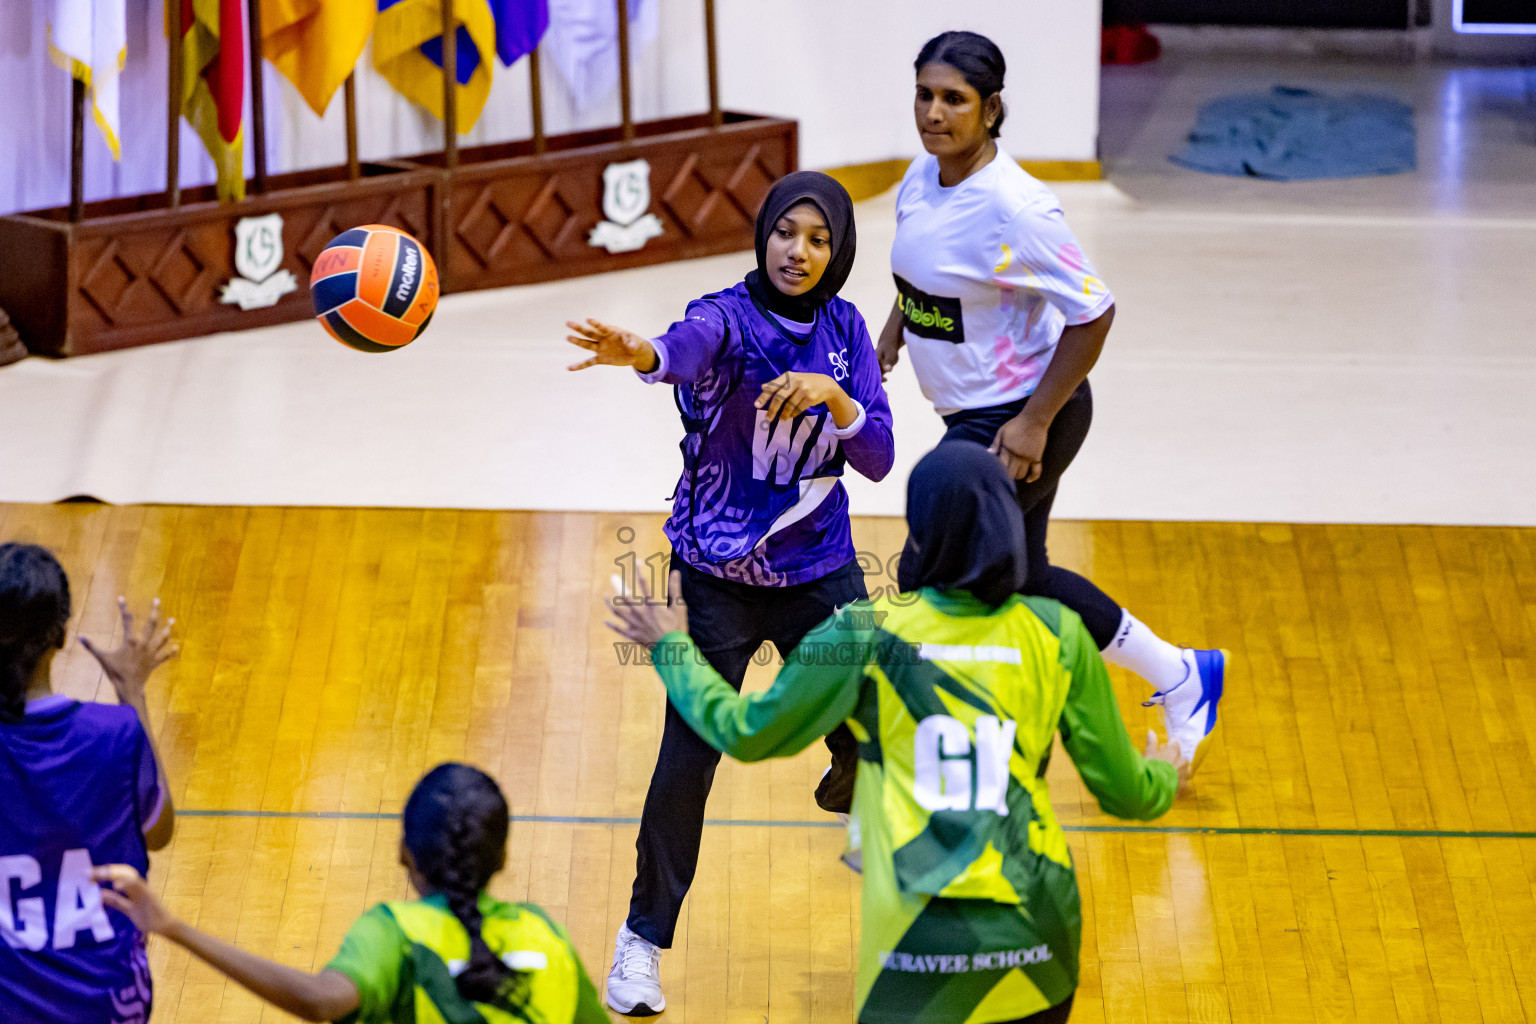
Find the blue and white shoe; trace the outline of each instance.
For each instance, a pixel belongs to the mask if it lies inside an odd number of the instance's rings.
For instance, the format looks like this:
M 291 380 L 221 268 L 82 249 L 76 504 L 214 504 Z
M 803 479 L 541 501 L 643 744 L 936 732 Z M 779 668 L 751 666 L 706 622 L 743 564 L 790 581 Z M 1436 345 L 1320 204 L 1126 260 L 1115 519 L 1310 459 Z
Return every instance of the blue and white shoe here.
M 1191 764 L 1191 771 L 1198 769 L 1210 746 L 1209 741 L 1216 727 L 1219 702 L 1222 696 L 1228 652 L 1224 650 L 1184 649 L 1182 653 L 1187 669 L 1185 680 L 1170 690 L 1155 693 L 1143 706 L 1161 706 L 1163 713 L 1165 730 L 1169 740 L 1177 744 L 1181 754 Z

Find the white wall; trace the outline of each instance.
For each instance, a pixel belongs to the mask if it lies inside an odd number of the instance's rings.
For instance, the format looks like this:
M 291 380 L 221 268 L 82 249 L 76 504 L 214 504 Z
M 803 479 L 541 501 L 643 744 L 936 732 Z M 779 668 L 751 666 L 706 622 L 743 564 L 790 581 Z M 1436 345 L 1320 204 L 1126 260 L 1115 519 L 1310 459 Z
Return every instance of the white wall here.
M 924 40 L 946 29 L 967 28 L 997 40 L 1009 63 L 1004 147 L 1017 158 L 1089 160 L 1097 154 L 1099 3 L 1033 0 L 717 0 L 722 102 L 732 108 L 799 119 L 802 167 L 821 168 L 916 155 L 918 146 L 911 115 L 912 61 Z M 0 2 L 0 149 L 0 212 L 64 204 L 68 199 L 69 78 L 48 61 L 42 4 Z M 129 0 L 129 50 L 123 88 L 124 162 L 115 165 L 92 124 L 86 130 L 86 199 L 154 191 L 164 187 L 166 43 L 159 29 L 163 0 Z M 658 0 L 660 28 L 656 41 L 635 47 L 632 73 L 635 113 L 641 119 L 702 111 L 707 107 L 702 0 Z M 269 158 L 271 171 L 338 164 L 344 161 L 343 116 L 339 93 L 323 120 L 315 117 L 269 64 L 264 70 L 268 101 Z M 358 70 L 359 140 L 363 158 L 384 158 L 441 148 L 440 124 L 395 92 L 374 72 L 366 51 Z M 478 124 L 463 139 L 464 145 L 524 138 L 531 133 L 527 59 L 509 69 L 496 66 L 490 99 Z M 591 110 L 577 111 L 552 61 L 543 61 L 547 130 L 554 132 L 618 123 L 618 90 Z M 183 185 L 211 182 L 213 167 L 184 121 L 181 148 Z M 247 117 L 247 167 L 252 161 Z
M 912 62 L 924 41 L 944 30 L 967 29 L 987 34 L 1001 47 L 1009 67 L 1004 97 L 1009 112 L 1003 135 L 1004 147 L 1018 159 L 1095 159 L 1098 122 L 1100 4 L 1055 0 L 864 0 L 854 3 L 847 0 L 724 0 L 719 6 L 723 95 L 727 105 L 799 118 L 802 167 L 821 168 L 918 154 L 920 149 L 912 119 Z

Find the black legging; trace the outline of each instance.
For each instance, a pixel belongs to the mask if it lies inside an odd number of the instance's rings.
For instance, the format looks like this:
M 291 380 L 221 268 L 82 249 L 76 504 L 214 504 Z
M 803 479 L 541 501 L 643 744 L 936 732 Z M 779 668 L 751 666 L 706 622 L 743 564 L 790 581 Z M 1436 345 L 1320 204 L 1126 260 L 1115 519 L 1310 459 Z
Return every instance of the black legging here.
M 1023 593 L 1056 599 L 1077 613 L 1101 650 L 1109 647 L 1121 622 L 1121 606 L 1086 578 L 1050 563 L 1047 551 L 1047 526 L 1059 479 L 1079 452 L 1092 421 L 1092 392 L 1086 379 L 1067 400 L 1051 424 L 1039 478 L 1032 482 L 1017 481 L 1017 499 L 1024 518 L 1028 558 L 1028 578 Z M 1023 409 L 1028 397 L 1005 405 L 957 412 L 943 418 L 947 427 L 944 440 L 963 439 L 990 446 L 999 428 Z
M 637 835 L 637 867 L 627 925 L 642 938 L 664 949 L 671 946 L 680 909 L 696 872 L 706 802 L 721 754 L 696 734 L 668 700 L 663 735 Z M 750 661 L 765 641 L 771 641 L 785 658 L 809 632 L 829 618 L 837 607 L 867 597 L 863 575 L 856 560 L 816 580 L 785 587 L 754 586 L 715 577 L 685 564 L 674 554 L 672 568 L 681 571 L 683 597 L 688 607 L 689 633 L 704 657 L 727 682 L 739 691 Z M 844 724 L 825 740 L 835 756 L 856 765 L 857 747 Z

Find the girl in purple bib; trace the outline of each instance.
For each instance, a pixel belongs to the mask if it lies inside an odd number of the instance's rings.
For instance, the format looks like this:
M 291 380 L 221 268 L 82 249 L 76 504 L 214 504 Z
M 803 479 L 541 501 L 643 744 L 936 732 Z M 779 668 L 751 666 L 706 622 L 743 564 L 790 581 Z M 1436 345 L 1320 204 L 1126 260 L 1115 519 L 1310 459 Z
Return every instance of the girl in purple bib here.
M 764 201 L 755 224 L 757 267 L 742 283 L 689 302 L 684 318 L 655 340 L 592 320 L 571 325 L 570 341 L 592 353 L 572 370 L 598 365 L 632 366 L 645 382 L 672 384 L 686 433 L 681 445 L 684 463 L 666 528 L 698 646 L 713 667 L 738 690 L 753 653 L 768 640 L 785 656 L 838 606 L 867 596 L 851 537 L 846 491 L 840 479 L 847 465 L 876 482 L 887 474 L 895 458 L 890 413 L 874 348 L 863 319 L 852 304 L 836 296 L 853 265 L 856 240 L 851 199 L 841 185 L 822 173 L 798 172 L 779 180 Z M 608 981 L 607 1005 L 624 1014 L 654 1014 L 665 1008 L 659 982 L 659 950 L 670 946 L 678 913 L 696 869 L 704 810 L 719 754 L 700 739 L 668 704 L 662 744 L 643 812 L 632 901 Z M 816 796 L 827 810 L 847 811 L 857 764 L 856 743 L 845 728 L 827 738 L 835 758 Z
M 173 835 L 174 814 L 148 724 L 143 692 L 150 673 L 176 652 L 169 642 L 170 624 L 160 627 L 157 602 L 143 633 L 135 636 L 132 619 L 123 607 L 124 640 L 118 650 L 102 651 L 82 636 L 81 642 L 101 664 L 121 704 L 83 703 L 53 692 L 50 674 L 54 655 L 64 644 L 71 608 L 68 579 L 52 553 L 34 545 L 0 544 L 0 794 L 0 946 L 0 1018 L 8 1024 L 143 1024 L 149 1018 L 152 992 L 143 936 L 126 916 L 103 906 L 92 866 L 120 862 L 148 871 L 148 851 L 163 848 Z

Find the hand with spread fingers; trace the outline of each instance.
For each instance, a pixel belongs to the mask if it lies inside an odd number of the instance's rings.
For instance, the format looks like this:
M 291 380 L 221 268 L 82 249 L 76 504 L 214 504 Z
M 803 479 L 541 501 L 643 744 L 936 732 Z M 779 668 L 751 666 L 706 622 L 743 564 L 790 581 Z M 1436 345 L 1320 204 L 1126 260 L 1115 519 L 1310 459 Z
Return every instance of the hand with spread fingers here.
M 617 621 L 609 621 L 606 625 L 622 637 L 651 647 L 672 631 L 688 632 L 686 608 L 681 598 L 681 573 L 675 570 L 670 573 L 668 583 L 668 598 L 664 601 L 653 600 L 644 579 L 637 579 L 637 598 L 625 598 L 621 591 L 608 601 L 607 605 Z
M 142 699 L 147 681 L 154 670 L 177 655 L 179 648 L 170 642 L 174 618 L 167 620 L 162 627 L 160 620 L 160 601 L 155 599 L 141 635 L 134 635 L 134 616 L 129 612 L 125 598 L 119 597 L 118 601 L 124 636 L 119 646 L 111 651 L 103 651 L 87 637 L 81 635 L 80 642 L 102 667 L 121 701 L 130 705 Z
M 855 404 L 833 378 L 825 374 L 790 371 L 763 385 L 761 393 L 755 402 L 756 408 L 765 411 L 769 419 L 790 420 L 813 406 L 826 404 L 839 427 L 848 426 L 858 416 Z
M 567 337 L 567 341 L 592 353 L 592 357 L 568 367 L 571 372 L 598 365 L 631 366 L 643 373 L 653 372 L 659 364 L 657 353 L 649 341 L 629 331 L 589 318 L 584 325 L 568 321 L 566 325 L 573 333 Z

